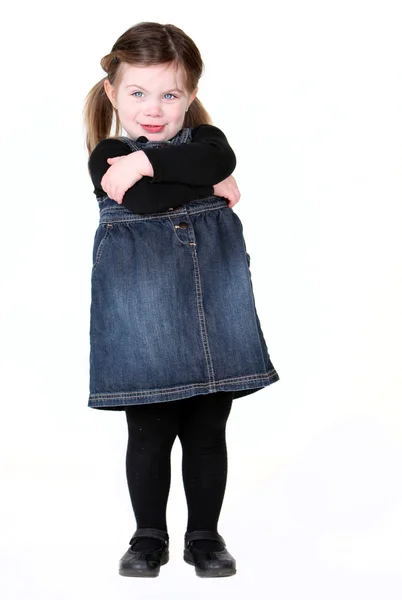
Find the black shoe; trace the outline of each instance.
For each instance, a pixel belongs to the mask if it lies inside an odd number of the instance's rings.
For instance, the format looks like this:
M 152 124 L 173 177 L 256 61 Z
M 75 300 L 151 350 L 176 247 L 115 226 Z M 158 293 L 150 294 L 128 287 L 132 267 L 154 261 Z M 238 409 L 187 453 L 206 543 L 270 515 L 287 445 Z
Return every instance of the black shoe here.
M 185 533 L 185 546 L 183 556 L 184 561 L 189 564 L 195 566 L 196 575 L 200 577 L 222 577 L 234 575 L 236 572 L 236 562 L 232 555 L 225 549 L 221 551 L 212 552 L 202 551 L 194 547 L 194 541 L 203 539 L 206 540 L 215 540 L 226 546 L 224 539 L 218 533 L 210 531 L 194 531 Z
M 119 574 L 124 576 L 139 577 L 158 577 L 160 570 L 160 566 L 166 564 L 169 559 L 169 537 L 167 532 L 159 529 L 147 528 L 141 528 L 136 530 L 129 543 L 131 547 L 127 551 L 119 561 Z M 135 540 L 141 537 L 156 538 L 161 540 L 161 547 L 156 550 L 148 552 L 137 552 L 135 549 Z

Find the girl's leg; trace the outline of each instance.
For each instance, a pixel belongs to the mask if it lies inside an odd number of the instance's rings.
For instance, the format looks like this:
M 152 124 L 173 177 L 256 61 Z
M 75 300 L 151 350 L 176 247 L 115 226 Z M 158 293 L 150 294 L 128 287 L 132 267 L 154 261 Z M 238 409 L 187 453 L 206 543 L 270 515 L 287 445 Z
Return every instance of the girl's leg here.
M 179 436 L 183 450 L 182 467 L 183 480 L 188 508 L 188 516 L 187 531 L 203 530 L 216 531 L 225 491 L 227 478 L 226 424 L 231 408 L 233 400 L 233 392 L 220 392 L 188 398 L 183 401 L 180 419 Z M 198 541 L 194 544 L 201 550 L 206 549 L 217 550 L 222 549 L 219 542 L 209 541 Z
M 167 502 L 170 488 L 171 472 L 170 460 L 172 447 L 178 431 L 179 418 L 179 402 L 165 402 L 131 406 L 125 409 L 128 427 L 128 441 L 126 459 L 126 471 L 130 497 L 138 528 L 155 528 L 167 531 L 166 516 Z M 136 551 L 150 551 L 162 543 L 155 539 L 142 538 L 136 541 Z

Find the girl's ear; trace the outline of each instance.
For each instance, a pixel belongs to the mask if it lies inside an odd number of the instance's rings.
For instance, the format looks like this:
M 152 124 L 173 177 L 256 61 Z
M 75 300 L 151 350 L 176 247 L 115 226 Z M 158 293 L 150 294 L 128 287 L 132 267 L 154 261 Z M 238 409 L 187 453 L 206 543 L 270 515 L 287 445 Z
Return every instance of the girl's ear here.
M 106 93 L 109 99 L 113 106 L 115 105 L 114 96 L 115 92 L 108 79 L 105 79 L 104 84 L 105 93 Z
M 194 91 L 192 93 L 189 99 L 190 100 L 189 105 L 189 107 L 191 103 L 192 103 L 196 96 L 198 92 L 199 87 L 196 87 Z

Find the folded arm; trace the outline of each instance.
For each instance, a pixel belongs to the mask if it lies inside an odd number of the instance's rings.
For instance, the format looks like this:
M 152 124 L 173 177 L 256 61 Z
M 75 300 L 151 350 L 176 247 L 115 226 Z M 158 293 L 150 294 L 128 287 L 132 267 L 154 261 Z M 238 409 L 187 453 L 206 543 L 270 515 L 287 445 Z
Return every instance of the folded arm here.
M 142 148 L 152 165 L 154 173 L 150 183 L 169 182 L 178 182 L 190 185 L 215 185 L 231 175 L 236 166 L 236 157 L 223 132 L 215 126 L 205 124 L 194 128 L 192 132 L 192 142 L 155 148 Z
M 162 211 L 185 204 L 195 199 L 205 198 L 214 194 L 214 186 L 230 176 L 236 165 L 236 157 L 222 131 L 213 125 L 200 125 L 192 130 L 192 142 L 155 148 L 143 147 L 142 151 L 150 167 L 150 176 L 144 176 L 124 192 L 122 204 L 131 211 L 140 214 Z M 107 138 L 101 141 L 96 147 L 89 158 L 88 165 L 96 196 L 100 197 L 106 194 L 101 184 L 102 178 L 111 166 L 107 161 L 108 158 L 119 157 L 131 154 L 133 150 L 120 139 Z
M 125 192 L 122 205 L 136 214 L 146 214 L 156 212 L 160 212 L 186 204 L 194 200 L 212 196 L 214 192 L 212 185 L 190 185 L 178 183 L 154 183 L 150 185 L 150 176 L 144 176 Z M 88 165 L 89 171 L 94 187 L 94 194 L 98 197 L 107 195 L 101 185 L 101 180 L 111 165 L 107 163 L 108 158 L 127 155 L 132 152 L 128 145 L 119 139 L 108 138 L 101 141 L 93 151 L 89 158 Z

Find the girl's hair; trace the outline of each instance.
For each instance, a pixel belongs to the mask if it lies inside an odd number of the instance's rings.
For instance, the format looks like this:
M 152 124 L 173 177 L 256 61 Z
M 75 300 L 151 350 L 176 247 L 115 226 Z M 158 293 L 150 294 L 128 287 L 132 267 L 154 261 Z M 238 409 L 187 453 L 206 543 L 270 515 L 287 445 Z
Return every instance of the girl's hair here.
M 94 85 L 86 96 L 83 112 L 86 143 L 89 154 L 101 140 L 110 137 L 118 137 L 122 131 L 120 120 L 109 99 L 104 88 L 104 82 L 107 78 L 115 88 L 119 87 L 122 77 L 122 63 L 127 63 L 131 65 L 148 66 L 170 63 L 182 68 L 184 72 L 186 90 L 190 93 L 195 89 L 204 70 L 204 65 L 199 51 L 192 39 L 179 28 L 171 24 L 162 24 L 154 22 L 141 22 L 130 28 L 118 38 L 109 54 L 103 57 L 100 64 L 107 75 Z M 183 127 L 195 127 L 202 124 L 212 124 L 211 118 L 196 96 L 186 112 Z M 115 135 L 110 136 L 113 118 L 115 116 Z

